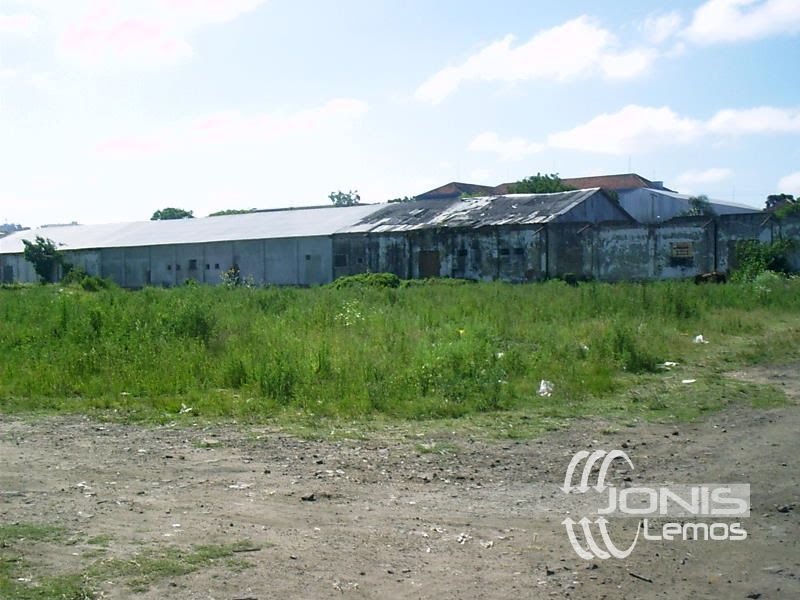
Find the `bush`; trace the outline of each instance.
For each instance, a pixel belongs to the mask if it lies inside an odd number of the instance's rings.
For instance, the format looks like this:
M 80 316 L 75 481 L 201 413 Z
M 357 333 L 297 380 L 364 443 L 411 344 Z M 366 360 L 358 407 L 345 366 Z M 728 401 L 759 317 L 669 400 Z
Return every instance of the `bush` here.
M 771 243 L 764 243 L 757 240 L 740 240 L 736 246 L 736 258 L 738 266 L 733 275 L 733 280 L 751 282 L 755 280 L 757 276 L 766 271 L 787 274 L 791 271 L 791 267 L 788 256 L 796 247 L 794 240 L 777 240 Z
M 335 289 L 342 289 L 356 287 L 389 288 L 398 288 L 401 284 L 401 280 L 397 275 L 390 273 L 364 273 L 355 275 L 340 277 L 329 285 Z
M 60 281 L 61 285 L 78 287 L 86 291 L 94 292 L 115 287 L 117 286 L 113 281 L 95 276 L 88 275 L 82 267 L 71 267 L 65 276 Z

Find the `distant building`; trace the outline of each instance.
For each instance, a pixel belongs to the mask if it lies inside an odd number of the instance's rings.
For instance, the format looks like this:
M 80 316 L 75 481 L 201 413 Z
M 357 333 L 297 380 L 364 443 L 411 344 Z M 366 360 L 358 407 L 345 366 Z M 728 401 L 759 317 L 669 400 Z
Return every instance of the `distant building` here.
M 576 190 L 598 188 L 614 192 L 620 204 L 633 218 L 642 223 L 658 223 L 688 213 L 691 208 L 690 195 L 680 194 L 664 186 L 663 181 L 651 181 L 635 173 L 561 179 L 563 184 Z M 466 183 L 452 182 L 419 195 L 416 199 L 445 200 L 452 200 L 464 197 L 508 194 L 514 183 L 504 183 L 493 187 Z M 725 201 L 711 199 L 710 203 L 716 214 L 741 214 L 759 212 L 759 209 Z

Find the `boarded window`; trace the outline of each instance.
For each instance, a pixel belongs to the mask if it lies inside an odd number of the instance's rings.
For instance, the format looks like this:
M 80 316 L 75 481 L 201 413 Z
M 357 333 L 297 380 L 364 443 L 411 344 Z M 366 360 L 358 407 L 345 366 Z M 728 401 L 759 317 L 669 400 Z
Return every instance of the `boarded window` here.
M 525 252 L 523 247 L 515 247 L 514 250 L 514 254 L 517 255 L 523 255 L 524 253 Z
M 693 242 L 685 241 L 679 242 L 671 242 L 670 247 L 670 267 L 690 267 L 694 266 L 694 246 Z
M 345 254 L 334 254 L 334 267 L 339 268 L 348 267 L 348 256 Z

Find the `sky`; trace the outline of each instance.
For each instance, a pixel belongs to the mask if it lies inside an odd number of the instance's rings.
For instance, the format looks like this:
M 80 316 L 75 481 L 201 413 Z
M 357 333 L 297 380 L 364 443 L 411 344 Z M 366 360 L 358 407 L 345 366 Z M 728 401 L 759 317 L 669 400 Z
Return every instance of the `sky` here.
M 0 221 L 33 226 L 49 223 L 99 223 L 149 219 L 155 210 L 170 206 L 191 210 L 199 217 L 218 210 L 328 204 L 330 192 L 357 190 L 365 203 L 418 194 L 451 181 L 491 184 L 514 181 L 539 172 L 569 177 L 634 172 L 681 192 L 762 207 L 768 193 L 800 193 L 800 0 L 597 1 L 467 0 L 0 0 Z

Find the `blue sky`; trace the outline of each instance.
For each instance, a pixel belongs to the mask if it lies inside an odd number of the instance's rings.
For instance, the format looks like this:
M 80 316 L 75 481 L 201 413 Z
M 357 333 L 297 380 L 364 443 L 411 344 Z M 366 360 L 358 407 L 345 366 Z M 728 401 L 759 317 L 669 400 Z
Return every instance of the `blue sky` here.
M 770 192 L 800 193 L 800 0 L 709 0 L 705 2 L 578 2 L 407 0 L 0 0 L 0 220 L 28 225 L 74 221 L 89 223 L 147 219 L 155 209 L 176 205 L 202 216 L 220 209 L 326 204 L 329 191 L 357 189 L 368 203 L 419 193 L 453 180 L 495 184 L 543 172 L 569 177 L 633 171 L 682 191 L 761 207 Z

